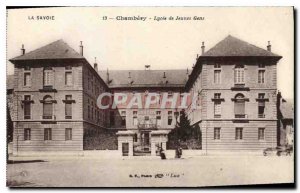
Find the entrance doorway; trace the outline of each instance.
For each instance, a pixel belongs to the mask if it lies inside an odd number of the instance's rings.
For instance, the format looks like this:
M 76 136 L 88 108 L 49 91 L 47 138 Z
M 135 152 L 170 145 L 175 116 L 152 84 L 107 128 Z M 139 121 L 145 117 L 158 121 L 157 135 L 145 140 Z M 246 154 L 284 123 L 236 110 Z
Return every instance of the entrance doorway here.
M 150 151 L 150 132 L 141 132 L 141 149 L 145 151 Z
M 122 143 L 122 155 L 124 156 L 128 156 L 129 152 L 129 143 Z
M 146 156 L 151 154 L 151 144 L 150 131 L 140 131 L 138 135 L 138 139 L 134 146 L 134 155 L 137 156 Z

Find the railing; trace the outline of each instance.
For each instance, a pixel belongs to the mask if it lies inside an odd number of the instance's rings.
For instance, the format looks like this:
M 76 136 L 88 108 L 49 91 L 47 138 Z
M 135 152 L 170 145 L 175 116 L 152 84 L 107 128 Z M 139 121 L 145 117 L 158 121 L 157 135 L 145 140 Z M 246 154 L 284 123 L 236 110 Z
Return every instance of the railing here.
M 265 118 L 265 114 L 258 114 L 258 118 Z
M 138 129 L 153 129 L 157 128 L 157 124 L 149 123 L 138 123 Z
M 247 118 L 248 117 L 247 114 L 235 114 L 235 118 Z
M 220 114 L 216 114 L 215 113 L 214 118 L 221 118 L 221 115 Z
M 72 115 L 65 115 L 65 119 L 72 119 Z M 98 123 L 98 122 L 97 121 L 97 123 Z
M 41 115 L 41 119 L 46 120 L 55 120 L 56 119 L 55 115 L 43 115 L 42 117 Z
M 31 115 L 24 115 L 24 119 L 31 119 Z

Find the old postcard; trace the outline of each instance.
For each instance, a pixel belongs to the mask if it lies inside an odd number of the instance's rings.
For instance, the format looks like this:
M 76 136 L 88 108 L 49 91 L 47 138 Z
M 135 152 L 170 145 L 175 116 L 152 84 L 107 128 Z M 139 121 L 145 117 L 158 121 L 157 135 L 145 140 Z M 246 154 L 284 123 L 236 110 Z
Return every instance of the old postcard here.
M 270 184 L 294 184 L 294 12 L 293 7 L 54 7 L 18 8 L 7 7 L 7 187 L 191 187 L 226 186 Z

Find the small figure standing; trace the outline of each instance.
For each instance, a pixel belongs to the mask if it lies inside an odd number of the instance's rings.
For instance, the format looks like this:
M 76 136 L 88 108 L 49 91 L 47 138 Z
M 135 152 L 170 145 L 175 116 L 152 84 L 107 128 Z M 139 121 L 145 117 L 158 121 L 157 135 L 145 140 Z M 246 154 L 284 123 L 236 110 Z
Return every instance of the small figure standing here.
M 178 149 L 179 153 L 179 158 L 181 158 L 182 154 L 182 149 L 180 145 Z
M 182 154 L 182 147 L 181 149 L 180 145 L 178 145 L 175 151 L 175 158 L 181 158 Z
M 160 151 L 160 155 L 161 159 L 166 159 L 166 158 L 163 148 L 161 148 Z

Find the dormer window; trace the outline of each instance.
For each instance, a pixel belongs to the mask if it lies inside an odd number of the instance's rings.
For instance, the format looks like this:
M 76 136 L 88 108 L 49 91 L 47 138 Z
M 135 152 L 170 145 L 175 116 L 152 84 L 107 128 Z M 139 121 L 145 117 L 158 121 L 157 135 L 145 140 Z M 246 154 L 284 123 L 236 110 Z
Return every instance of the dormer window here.
M 214 66 L 214 68 L 221 68 L 221 64 L 219 63 L 215 63 Z
M 236 65 L 234 71 L 234 83 L 237 84 L 245 84 L 245 76 L 244 69 L 244 65 Z
M 257 67 L 261 68 L 265 68 L 265 64 L 261 63 L 257 65 L 259 66 Z
M 25 66 L 24 69 L 24 71 L 31 71 L 31 67 L 29 66 Z

